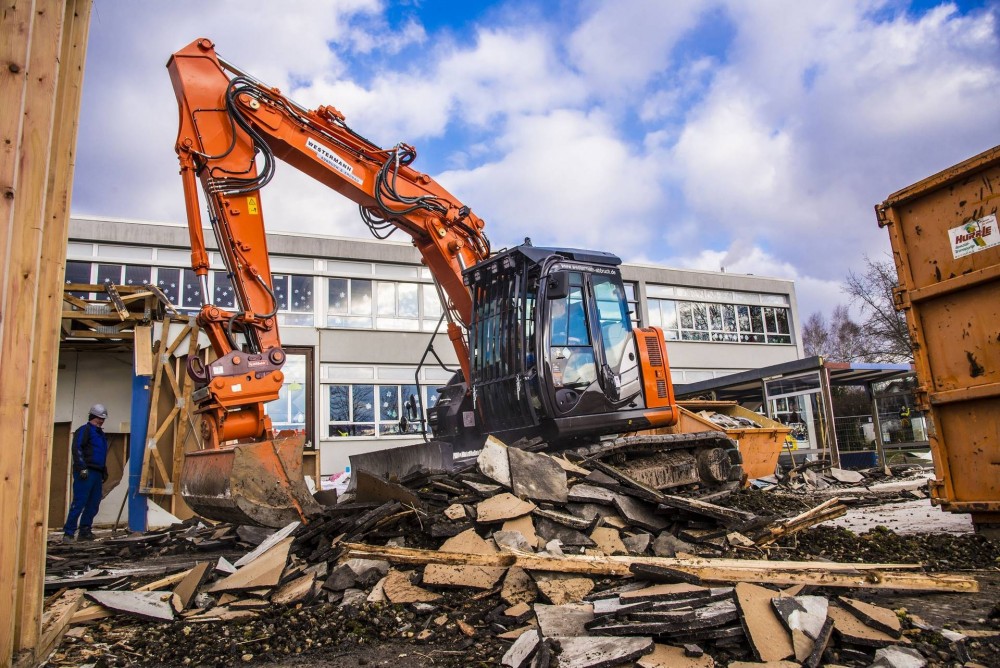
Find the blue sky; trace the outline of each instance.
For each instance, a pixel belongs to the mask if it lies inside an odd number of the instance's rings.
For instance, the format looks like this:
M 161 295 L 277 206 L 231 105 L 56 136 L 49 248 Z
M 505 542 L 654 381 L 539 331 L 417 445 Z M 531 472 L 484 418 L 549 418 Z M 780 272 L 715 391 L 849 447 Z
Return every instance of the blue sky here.
M 179 0 L 165 4 L 95 0 L 85 76 L 73 213 L 183 223 L 183 200 L 172 147 L 177 128 L 176 105 L 164 65 L 170 54 L 200 36 L 210 37 L 224 57 L 311 108 L 325 103 L 341 109 L 352 128 L 383 146 L 405 141 L 418 149 L 416 168 L 431 174 L 487 222 L 487 232 L 498 249 L 531 236 L 535 244 L 586 247 L 615 252 L 627 261 L 795 279 L 801 318 L 846 301 L 840 287 L 849 270 L 862 270 L 865 256 L 884 259 L 889 239 L 875 224 L 873 206 L 898 189 L 1000 143 L 1000 9 L 995 2 L 905 2 L 901 0 L 609 0 L 518 2 L 332 0 L 272 2 Z M 344 236 L 367 236 L 354 205 L 282 165 L 263 196 L 268 228 Z

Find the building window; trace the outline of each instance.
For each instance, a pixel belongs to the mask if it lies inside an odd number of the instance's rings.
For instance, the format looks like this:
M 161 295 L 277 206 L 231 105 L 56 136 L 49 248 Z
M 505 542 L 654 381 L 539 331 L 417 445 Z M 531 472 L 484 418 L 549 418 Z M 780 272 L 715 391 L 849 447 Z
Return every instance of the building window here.
M 328 393 L 327 438 L 363 437 L 374 438 L 414 435 L 421 433 L 426 417 L 426 410 L 436 405 L 438 397 L 437 386 L 421 386 L 420 395 L 415 384 L 369 383 L 338 383 L 325 386 Z M 412 397 L 416 397 L 418 406 L 423 408 L 424 415 L 415 417 L 408 407 Z M 404 426 L 400 421 L 405 415 L 407 419 Z
M 792 344 L 787 307 L 692 302 L 668 299 L 647 299 L 651 323 L 663 329 L 665 340 L 696 341 L 735 343 Z
M 289 354 L 282 369 L 284 376 L 283 384 L 280 390 L 278 399 L 265 404 L 266 414 L 271 418 L 273 427 L 278 430 L 287 430 L 306 431 L 307 401 L 307 356 L 300 354 Z
M 356 328 L 371 328 L 373 324 L 372 315 L 372 281 L 363 279 L 332 278 L 328 280 L 328 298 L 327 327 Z
M 314 322 L 314 280 L 312 276 L 273 274 L 272 279 L 272 284 L 278 308 L 279 324 L 293 326 L 312 326 Z
M 214 304 L 224 308 L 235 308 L 236 302 L 236 298 L 235 291 L 227 271 L 213 271 L 212 274 Z
M 327 283 L 328 293 L 326 322 L 328 327 L 343 328 L 375 329 L 394 331 L 433 331 L 442 314 L 442 308 L 435 286 L 429 284 L 363 279 L 329 278 Z
M 89 284 L 92 282 L 91 273 L 91 263 L 85 262 L 67 261 L 65 271 L 65 283 L 70 284 Z M 71 295 L 80 299 L 87 299 L 91 296 L 88 292 L 73 291 Z

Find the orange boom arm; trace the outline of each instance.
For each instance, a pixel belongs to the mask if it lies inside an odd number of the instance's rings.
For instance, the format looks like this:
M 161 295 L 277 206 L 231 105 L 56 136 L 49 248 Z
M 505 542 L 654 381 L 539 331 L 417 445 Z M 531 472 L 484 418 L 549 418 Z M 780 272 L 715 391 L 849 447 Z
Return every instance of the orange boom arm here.
M 463 331 L 472 318 L 472 299 L 461 272 L 489 256 L 489 244 L 483 232 L 484 223 L 429 176 L 409 167 L 417 153 L 404 143 L 384 150 L 349 129 L 342 114 L 328 105 L 309 111 L 217 57 L 211 40 L 199 39 L 172 55 L 167 65 L 180 109 L 180 126 L 175 148 L 180 162 L 192 251 L 192 267 L 201 280 L 206 302 L 197 316 L 219 358 L 206 369 L 195 363 L 191 374 L 205 386 L 196 397 L 203 420 L 202 432 L 210 448 L 235 439 L 264 440 L 271 429 L 262 404 L 277 398 L 283 379 L 280 369 L 284 361 L 277 324 L 277 303 L 272 287 L 260 191 L 272 176 L 278 158 L 359 204 L 363 220 L 375 231 L 400 229 L 409 235 L 434 277 L 447 308 L 448 331 L 467 379 L 470 375 L 469 354 Z M 211 304 L 207 292 L 208 263 L 197 185 L 198 180 L 206 196 L 211 226 L 236 292 L 238 311 L 231 312 Z M 233 339 L 244 335 L 247 349 L 241 350 Z

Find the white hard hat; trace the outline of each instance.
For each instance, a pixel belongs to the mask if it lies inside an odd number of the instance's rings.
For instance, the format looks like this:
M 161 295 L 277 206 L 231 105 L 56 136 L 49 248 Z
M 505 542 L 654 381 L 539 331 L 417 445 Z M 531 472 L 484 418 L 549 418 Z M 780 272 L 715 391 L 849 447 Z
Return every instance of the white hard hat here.
M 106 419 L 108 416 L 107 410 L 103 404 L 98 403 L 93 405 L 89 410 L 89 414 L 97 417 Z

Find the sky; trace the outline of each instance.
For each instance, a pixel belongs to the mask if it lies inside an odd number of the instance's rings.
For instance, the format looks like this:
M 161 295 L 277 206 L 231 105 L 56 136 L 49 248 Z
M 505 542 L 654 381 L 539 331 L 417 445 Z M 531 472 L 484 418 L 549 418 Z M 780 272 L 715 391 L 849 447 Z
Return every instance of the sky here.
M 94 0 L 85 72 L 72 215 L 184 223 L 184 204 L 173 146 L 177 131 L 177 106 L 165 67 L 168 56 L 199 37 L 209 37 L 223 58 L 310 108 L 329 104 L 344 113 L 351 128 L 383 147 L 403 141 L 417 148 L 416 169 L 428 173 L 482 218 L 495 250 L 530 239 L 536 244 L 612 251 L 628 262 L 793 279 L 801 320 L 849 301 L 841 287 L 849 272 L 863 272 L 866 259 L 889 260 L 888 234 L 876 225 L 873 207 L 896 191 L 1000 143 L 1000 1 L 888 0 L 555 0 L 550 1 L 370 0 L 175 0 L 157 3 L 128 0 Z M 354 204 L 281 163 L 261 197 L 268 230 L 367 238 Z

